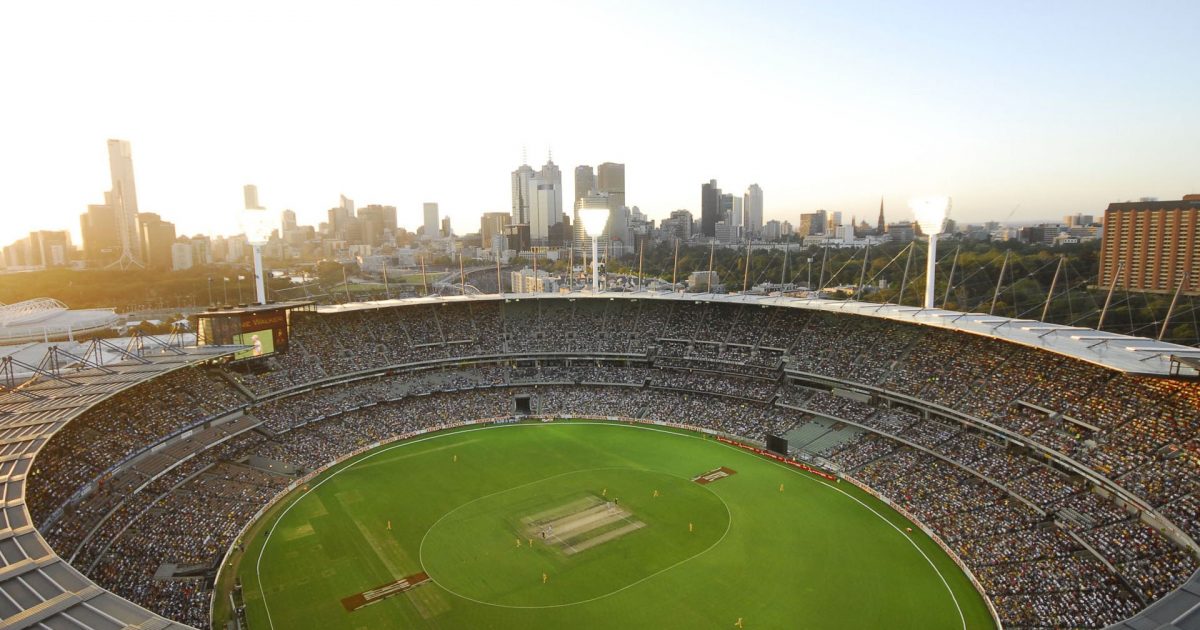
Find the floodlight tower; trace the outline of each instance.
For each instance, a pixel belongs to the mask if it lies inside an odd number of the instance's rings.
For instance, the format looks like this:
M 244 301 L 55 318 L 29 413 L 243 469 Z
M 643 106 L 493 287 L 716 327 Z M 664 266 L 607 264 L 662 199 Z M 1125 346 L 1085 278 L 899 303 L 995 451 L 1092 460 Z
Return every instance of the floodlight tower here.
M 262 249 L 269 241 L 271 234 L 273 220 L 265 208 L 248 208 L 242 211 L 241 220 L 243 231 L 253 251 L 254 269 L 258 304 L 267 304 L 264 274 L 262 258 Z
M 606 204 L 590 203 L 587 197 L 580 201 L 581 206 L 578 212 L 579 220 L 583 223 L 584 231 L 592 239 L 592 257 L 593 291 L 599 293 L 598 261 L 598 237 L 603 234 L 609 218 L 609 210 Z
M 930 309 L 934 307 L 935 278 L 936 250 L 937 238 L 942 231 L 951 203 L 950 197 L 940 196 L 919 198 L 910 200 L 909 205 L 914 214 L 914 218 L 924 234 L 929 237 L 929 248 L 927 261 L 926 288 L 923 308 Z

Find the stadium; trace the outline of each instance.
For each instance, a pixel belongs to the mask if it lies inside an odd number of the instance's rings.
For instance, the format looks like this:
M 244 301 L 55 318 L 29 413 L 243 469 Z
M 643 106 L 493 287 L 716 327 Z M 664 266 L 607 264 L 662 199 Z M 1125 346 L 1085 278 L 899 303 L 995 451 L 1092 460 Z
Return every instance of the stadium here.
M 0 625 L 7 628 L 584 627 L 1200 628 L 1200 486 L 1200 389 L 1195 348 L 1035 321 L 903 306 L 754 295 L 583 293 L 462 295 L 321 306 L 289 303 L 205 313 L 198 322 L 199 346 L 96 344 L 109 350 L 39 369 L 25 384 L 8 379 L 0 399 L 0 478 L 5 500 L 0 533 Z

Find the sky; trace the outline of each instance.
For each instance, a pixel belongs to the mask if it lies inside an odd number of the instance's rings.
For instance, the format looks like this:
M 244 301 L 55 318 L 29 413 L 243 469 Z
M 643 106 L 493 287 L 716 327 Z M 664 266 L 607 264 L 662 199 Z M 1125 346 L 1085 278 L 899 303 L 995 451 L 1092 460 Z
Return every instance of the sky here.
M 874 221 L 882 196 L 890 219 L 908 218 L 907 199 L 930 194 L 951 195 L 957 221 L 1057 219 L 1077 212 L 1101 214 L 1108 203 L 1148 196 L 1170 199 L 1200 191 L 1200 57 L 1187 26 L 1200 22 L 1200 2 L 1185 1 L 843 2 L 516 2 L 11 2 L 0 4 L 0 178 L 6 190 L 0 245 L 38 229 L 71 229 L 78 239 L 79 215 L 110 188 L 105 139 L 130 140 L 140 208 L 175 222 L 180 233 L 237 234 L 243 184 L 254 182 L 267 209 L 295 209 L 302 223 L 318 223 L 342 193 L 358 203 L 396 205 L 401 226 L 417 227 L 423 201 L 437 201 L 458 233 L 477 231 L 480 212 L 511 210 L 509 175 L 525 153 L 536 168 L 551 153 L 564 172 L 565 202 L 570 206 L 574 165 L 625 162 L 627 201 L 657 220 L 682 207 L 699 214 L 700 184 L 715 178 L 726 192 L 742 193 L 751 182 L 764 188 L 765 217 L 798 221 L 799 214 L 822 208 Z

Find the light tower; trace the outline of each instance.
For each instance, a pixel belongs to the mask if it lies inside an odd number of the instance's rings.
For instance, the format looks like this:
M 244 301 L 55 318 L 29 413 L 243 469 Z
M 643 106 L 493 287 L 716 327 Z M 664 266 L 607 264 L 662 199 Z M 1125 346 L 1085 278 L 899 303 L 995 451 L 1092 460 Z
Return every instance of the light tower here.
M 929 248 L 927 261 L 926 288 L 923 308 L 930 309 L 934 307 L 936 248 L 937 238 L 943 228 L 947 214 L 951 204 L 950 198 L 943 196 L 919 198 L 910 200 L 909 205 L 914 214 L 914 218 L 924 234 L 929 237 Z
M 266 304 L 266 297 L 264 273 L 262 258 L 262 249 L 269 241 L 272 229 L 273 219 L 265 208 L 248 208 L 242 211 L 241 220 L 242 228 L 253 251 L 254 269 L 257 293 L 258 304 Z
M 603 234 L 609 218 L 609 210 L 606 204 L 602 205 L 589 197 L 581 200 L 581 206 L 578 212 L 579 218 L 583 224 L 584 230 L 592 241 L 592 256 L 593 292 L 599 292 L 598 261 L 598 237 Z

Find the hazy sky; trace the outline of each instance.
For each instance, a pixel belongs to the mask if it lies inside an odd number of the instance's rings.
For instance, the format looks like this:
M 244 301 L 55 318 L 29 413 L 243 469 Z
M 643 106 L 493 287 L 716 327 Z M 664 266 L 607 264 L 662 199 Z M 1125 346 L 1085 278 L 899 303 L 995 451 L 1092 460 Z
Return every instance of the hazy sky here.
M 789 218 L 822 207 L 873 220 L 882 194 L 893 217 L 906 216 L 905 199 L 918 194 L 952 194 L 958 220 L 1055 218 L 1069 212 L 1100 212 L 1109 201 L 1200 192 L 1200 58 L 1191 29 L 1200 22 L 1200 1 L 1173 2 L 772 2 L 322 3 L 6 2 L 0 7 L 1 171 L 5 194 L 0 245 L 38 228 L 78 229 L 78 216 L 109 187 L 106 138 L 131 140 L 140 207 L 176 222 L 180 232 L 236 233 L 242 183 L 256 183 L 268 209 L 296 209 L 302 222 L 316 223 L 343 193 L 358 202 L 396 205 L 403 225 L 416 227 L 422 201 L 438 201 L 459 233 L 477 230 L 480 212 L 510 210 L 509 175 L 525 146 L 534 166 L 544 162 L 548 146 L 563 169 L 569 206 L 573 166 L 611 161 L 627 164 L 627 201 L 657 219 L 680 207 L 699 213 L 700 184 L 712 178 L 736 193 L 755 181 L 763 187 L 767 218 Z

